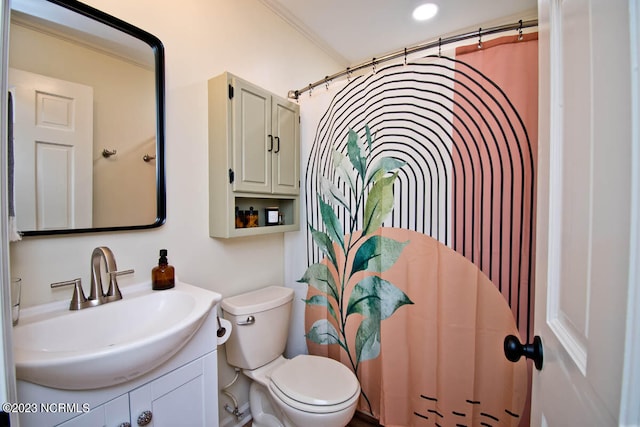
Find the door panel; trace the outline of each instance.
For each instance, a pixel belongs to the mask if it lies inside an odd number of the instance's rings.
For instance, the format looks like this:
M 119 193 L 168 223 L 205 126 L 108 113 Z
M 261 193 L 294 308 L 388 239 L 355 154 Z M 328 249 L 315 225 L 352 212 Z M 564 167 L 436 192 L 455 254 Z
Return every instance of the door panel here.
M 298 150 L 299 130 L 299 116 L 295 104 L 285 100 L 273 96 L 273 133 L 276 140 L 273 155 L 273 192 L 279 194 L 292 194 L 297 195 L 299 191 L 299 174 L 300 154 Z
M 257 192 L 271 192 L 271 158 L 269 137 L 271 129 L 271 103 L 270 96 L 261 89 L 234 78 L 234 97 L 238 97 L 233 102 L 234 113 L 233 111 L 234 153 L 233 161 L 235 176 L 233 187 L 234 191 Z
M 623 367 L 629 253 L 631 152 L 630 119 L 630 80 L 628 3 L 620 0 L 545 0 L 539 2 L 540 38 L 540 122 L 536 305 L 535 331 L 543 338 L 545 363 L 541 372 L 533 374 L 532 425 L 566 425 L 599 426 L 617 425 Z
M 74 168 L 73 161 L 73 146 L 36 141 L 36 214 L 38 230 L 72 228 L 74 221 L 74 213 L 72 209 Z
M 16 69 L 9 69 L 9 87 L 15 93 L 14 136 L 16 214 L 18 230 L 37 230 L 71 228 L 88 228 L 92 227 L 93 160 L 93 88 Z

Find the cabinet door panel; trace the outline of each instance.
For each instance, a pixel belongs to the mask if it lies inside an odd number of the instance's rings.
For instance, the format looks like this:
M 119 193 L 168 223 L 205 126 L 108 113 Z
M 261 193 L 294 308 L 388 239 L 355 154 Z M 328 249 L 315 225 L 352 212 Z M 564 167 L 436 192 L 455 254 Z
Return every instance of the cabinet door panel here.
M 153 411 L 154 427 L 196 426 L 206 426 L 205 418 L 204 403 L 202 397 L 203 382 L 204 376 L 199 376 L 164 395 L 154 400 L 153 405 Z
M 109 427 L 116 427 L 126 422 L 130 422 L 129 409 L 129 402 L 128 393 L 110 401 L 102 405 L 96 407 L 87 412 L 59 425 L 59 427 L 100 427 L 104 426 Z
M 235 80 L 234 84 L 233 121 L 234 146 L 233 151 L 233 168 L 236 176 L 233 185 L 234 191 L 255 192 L 271 192 L 271 160 L 272 138 L 270 138 L 271 118 L 271 99 L 269 94 L 260 89 L 240 80 Z
M 84 414 L 78 416 L 70 420 L 58 425 L 58 427 L 84 427 L 91 426 L 100 427 L 105 425 L 105 412 L 103 406 L 99 406 Z
M 197 426 L 208 427 L 217 426 L 218 419 L 217 402 L 211 401 L 211 396 L 217 396 L 217 356 L 215 351 L 205 356 L 163 376 L 135 390 L 130 393 L 130 402 L 132 425 L 136 425 L 138 416 L 145 411 L 151 411 L 153 427 Z
M 292 194 L 297 195 L 299 192 L 299 117 L 298 110 L 296 105 L 288 101 L 274 97 L 273 100 L 273 134 L 277 137 L 273 153 L 273 193 L 280 194 Z

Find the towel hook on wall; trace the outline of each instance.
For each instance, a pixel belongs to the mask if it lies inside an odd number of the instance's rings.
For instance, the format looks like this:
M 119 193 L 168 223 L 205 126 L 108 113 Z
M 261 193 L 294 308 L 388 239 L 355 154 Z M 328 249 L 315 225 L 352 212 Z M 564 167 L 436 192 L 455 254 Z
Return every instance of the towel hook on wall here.
M 117 150 L 115 149 L 109 150 L 105 148 L 104 148 L 102 152 L 102 156 L 105 158 L 111 158 L 109 157 L 114 156 L 117 154 Z
M 146 154 L 143 156 L 143 160 L 148 163 L 149 162 L 156 159 L 156 156 L 152 156 L 148 154 Z

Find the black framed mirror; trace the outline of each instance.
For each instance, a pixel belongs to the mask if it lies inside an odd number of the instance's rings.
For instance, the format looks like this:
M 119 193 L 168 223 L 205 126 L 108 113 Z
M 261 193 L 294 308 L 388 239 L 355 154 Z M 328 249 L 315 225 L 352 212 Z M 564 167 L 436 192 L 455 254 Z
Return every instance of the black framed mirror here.
M 9 88 L 13 102 L 13 120 L 10 124 L 14 162 L 13 174 L 16 221 L 19 233 L 24 236 L 33 236 L 157 228 L 166 220 L 164 82 L 164 49 L 160 40 L 144 30 L 75 0 L 12 0 L 9 57 Z

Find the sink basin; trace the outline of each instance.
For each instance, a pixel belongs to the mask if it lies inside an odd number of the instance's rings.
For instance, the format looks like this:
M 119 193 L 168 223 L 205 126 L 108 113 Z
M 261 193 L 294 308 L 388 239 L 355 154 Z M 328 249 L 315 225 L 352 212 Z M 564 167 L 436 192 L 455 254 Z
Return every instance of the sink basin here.
M 19 324 L 13 330 L 14 354 L 17 378 L 52 388 L 77 390 L 101 388 L 129 381 L 150 371 L 168 360 L 189 341 L 221 298 L 220 294 L 183 283 L 177 283 L 174 289 L 152 292 L 150 282 L 138 285 L 122 288 L 123 299 L 95 307 L 74 311 L 68 310 L 68 300 L 22 310 Z

